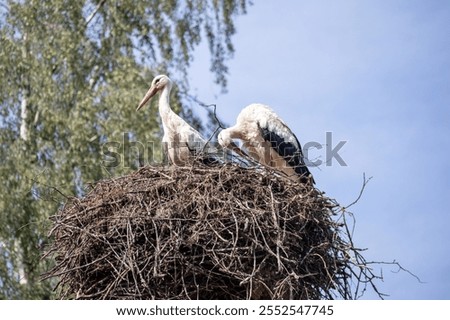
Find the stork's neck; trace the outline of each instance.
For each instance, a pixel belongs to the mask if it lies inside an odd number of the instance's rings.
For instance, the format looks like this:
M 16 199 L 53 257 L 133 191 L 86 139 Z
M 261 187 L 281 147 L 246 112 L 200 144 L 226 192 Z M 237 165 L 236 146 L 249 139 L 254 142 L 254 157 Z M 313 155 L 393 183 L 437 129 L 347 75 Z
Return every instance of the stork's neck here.
M 168 116 L 173 113 L 174 115 L 174 113 L 170 106 L 170 91 L 172 86 L 171 83 L 168 83 L 161 92 L 160 94 L 159 101 L 159 112 L 163 122 L 164 124 L 168 120 Z

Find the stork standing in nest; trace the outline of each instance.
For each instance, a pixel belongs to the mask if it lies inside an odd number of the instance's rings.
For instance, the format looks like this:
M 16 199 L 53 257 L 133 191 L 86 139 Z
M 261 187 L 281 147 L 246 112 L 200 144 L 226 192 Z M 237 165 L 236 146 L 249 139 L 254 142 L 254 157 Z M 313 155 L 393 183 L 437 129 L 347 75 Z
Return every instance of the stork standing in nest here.
M 266 166 L 273 168 L 279 172 L 285 174 L 289 178 L 294 181 L 305 183 L 309 182 L 313 184 L 314 180 L 305 162 L 301 146 L 296 136 L 285 123 L 272 109 L 265 105 L 259 104 L 251 104 L 242 110 L 238 116 L 236 125 L 227 129 L 222 130 L 218 136 L 218 142 L 223 147 L 231 150 L 245 157 L 249 156 L 258 162 Z M 233 141 L 233 139 L 240 139 L 247 153 L 240 149 Z
M 170 93 L 172 86 L 172 82 L 168 76 L 164 75 L 158 75 L 153 80 L 150 88 L 138 106 L 137 110 L 141 109 L 153 96 L 160 92 L 159 103 L 159 112 L 162 122 L 164 134 L 162 140 L 163 146 L 170 162 L 173 164 L 182 166 L 190 162 L 193 158 L 198 157 L 206 164 L 215 163 L 219 161 L 211 154 L 214 151 L 201 134 L 173 111 L 170 106 Z

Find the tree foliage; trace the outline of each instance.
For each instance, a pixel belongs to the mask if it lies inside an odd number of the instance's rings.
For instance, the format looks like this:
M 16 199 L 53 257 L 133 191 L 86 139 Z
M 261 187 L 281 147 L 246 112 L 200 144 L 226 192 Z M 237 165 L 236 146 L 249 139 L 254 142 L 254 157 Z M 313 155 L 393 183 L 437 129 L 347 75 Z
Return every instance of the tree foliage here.
M 49 226 L 48 217 L 56 211 L 66 197 L 82 194 L 87 184 L 107 176 L 121 174 L 136 168 L 145 161 L 160 160 L 161 154 L 158 142 L 161 134 L 155 106 L 142 113 L 133 112 L 155 73 L 168 73 L 178 84 L 172 98 L 174 109 L 202 130 L 202 126 L 193 109 L 182 97 L 189 88 L 187 73 L 194 56 L 194 50 L 204 39 L 208 43 L 211 57 L 210 66 L 219 87 L 226 89 L 227 61 L 234 51 L 230 37 L 235 33 L 234 18 L 246 12 L 247 0 L 115 0 L 72 1 L 64 0 L 39 1 L 35 0 L 11 1 L 0 4 L 0 172 L 2 180 L 0 192 L 0 298 L 40 299 L 52 297 L 52 283 L 39 281 L 39 275 L 49 268 L 50 261 L 40 260 Z M 111 149 L 110 154 L 120 155 L 119 161 L 111 162 L 105 146 Z

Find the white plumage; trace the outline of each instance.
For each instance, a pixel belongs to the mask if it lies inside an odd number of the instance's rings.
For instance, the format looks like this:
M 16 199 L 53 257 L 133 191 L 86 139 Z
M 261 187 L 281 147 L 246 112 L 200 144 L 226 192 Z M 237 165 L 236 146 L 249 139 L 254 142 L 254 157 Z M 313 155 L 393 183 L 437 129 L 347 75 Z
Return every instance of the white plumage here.
M 164 134 L 162 141 L 164 148 L 169 159 L 172 164 L 181 165 L 187 164 L 194 157 L 205 153 L 201 158 L 205 163 L 216 162 L 216 158 L 210 155 L 213 151 L 207 142 L 198 131 L 193 128 L 184 120 L 180 117 L 171 109 L 169 101 L 170 93 L 172 86 L 172 82 L 167 75 L 158 75 L 153 80 L 150 88 L 138 106 L 137 110 L 141 109 L 156 93 L 160 92 L 159 103 L 159 111 L 163 127 Z
M 243 146 L 251 158 L 264 165 L 271 167 L 284 174 L 294 181 L 306 182 L 310 181 L 314 183 L 312 176 L 305 163 L 300 143 L 295 135 L 284 122 L 272 109 L 265 105 L 259 104 L 251 104 L 242 110 L 238 116 L 236 125 L 227 129 L 221 131 L 218 136 L 218 142 L 223 148 L 227 148 L 241 155 L 246 156 L 246 153 L 241 150 L 233 141 L 233 139 L 239 139 L 243 141 Z

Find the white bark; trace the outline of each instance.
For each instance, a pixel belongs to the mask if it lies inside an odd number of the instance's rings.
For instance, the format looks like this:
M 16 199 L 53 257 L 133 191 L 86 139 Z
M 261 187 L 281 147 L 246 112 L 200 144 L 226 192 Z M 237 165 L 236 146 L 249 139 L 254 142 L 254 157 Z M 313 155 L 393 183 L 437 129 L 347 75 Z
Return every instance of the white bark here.
M 28 110 L 27 95 L 25 94 L 24 93 L 23 98 L 21 104 L 21 116 L 20 135 L 21 139 L 25 141 L 28 141 L 29 137 L 28 126 L 27 122 L 28 114 Z
M 26 88 L 26 83 L 24 87 L 22 90 L 21 113 L 20 118 L 21 116 L 20 135 L 21 139 L 25 141 L 28 141 L 29 137 L 28 125 L 27 121 L 28 115 L 28 96 L 29 92 Z M 27 41 L 27 34 L 26 32 L 23 36 L 23 38 L 22 55 L 25 60 L 28 60 Z

